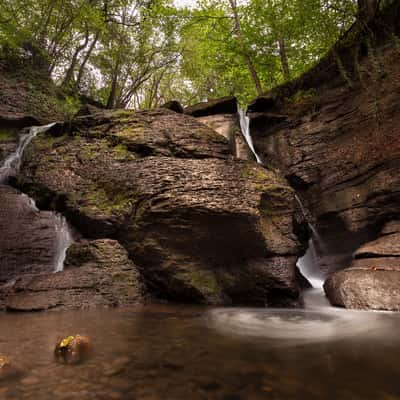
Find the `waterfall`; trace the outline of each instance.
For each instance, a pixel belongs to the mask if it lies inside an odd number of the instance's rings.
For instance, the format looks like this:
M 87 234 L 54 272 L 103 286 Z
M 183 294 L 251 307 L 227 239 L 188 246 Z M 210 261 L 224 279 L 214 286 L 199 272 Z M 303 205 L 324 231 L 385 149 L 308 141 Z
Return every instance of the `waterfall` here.
M 0 183 L 6 182 L 10 177 L 14 175 L 18 172 L 21 165 L 22 158 L 24 151 L 30 142 L 40 133 L 45 132 L 56 124 L 54 123 L 48 125 L 31 127 L 28 133 L 21 135 L 18 145 L 16 150 L 12 153 L 4 160 L 3 164 L 0 168 Z
M 248 145 L 255 157 L 257 161 L 257 163 L 262 164 L 261 158 L 260 158 L 255 150 L 250 131 L 250 119 L 246 114 L 245 110 L 241 109 L 239 109 L 240 126 L 241 128 L 242 133 Z
M 307 307 L 321 307 L 330 305 L 325 296 L 323 288 L 324 278 L 319 267 L 315 244 L 322 245 L 322 240 L 316 228 L 310 223 L 308 223 L 310 229 L 312 233 L 312 237 L 309 243 L 308 249 L 305 255 L 297 261 L 297 265 L 303 276 L 309 281 L 313 288 L 304 292 L 304 302 Z M 261 158 L 260 158 L 255 150 L 250 131 L 250 118 L 248 117 L 243 109 L 239 109 L 240 124 L 242 133 L 248 145 L 255 157 L 258 163 L 262 164 Z M 298 195 L 295 193 L 295 198 L 298 203 L 305 220 L 307 221 L 306 211 L 304 206 Z
M 11 176 L 17 175 L 21 166 L 23 155 L 26 148 L 35 137 L 39 134 L 45 132 L 56 124 L 54 123 L 43 126 L 35 126 L 30 128 L 28 133 L 21 135 L 16 150 L 5 159 L 0 167 L 0 184 L 6 183 Z M 70 229 L 66 220 L 61 214 L 54 213 L 54 226 L 56 238 L 56 245 L 54 261 L 54 272 L 59 272 L 63 270 L 64 263 L 67 250 L 73 242 L 73 238 Z M 34 200 L 21 192 L 21 196 L 25 198 L 25 203 L 33 212 L 40 212 L 38 209 Z
M 308 221 L 308 225 L 312 233 L 312 236 L 309 242 L 308 250 L 304 256 L 297 261 L 297 266 L 304 277 L 309 281 L 312 286 L 312 289 L 306 290 L 303 295 L 305 306 L 308 308 L 317 308 L 329 306 L 329 303 L 326 297 L 323 289 L 324 279 L 318 260 L 316 249 L 316 244 L 321 247 L 322 243 L 322 239 L 318 233 L 317 229 Z M 307 222 L 307 217 L 305 208 L 299 196 L 296 193 L 295 198 L 298 203 L 304 218 Z

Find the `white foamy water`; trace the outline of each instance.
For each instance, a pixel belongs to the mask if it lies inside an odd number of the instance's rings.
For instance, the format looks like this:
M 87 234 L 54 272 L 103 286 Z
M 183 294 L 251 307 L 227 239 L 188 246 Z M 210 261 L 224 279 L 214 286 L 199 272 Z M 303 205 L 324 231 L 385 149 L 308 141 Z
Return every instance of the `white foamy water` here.
M 253 142 L 250 131 L 250 119 L 246 114 L 245 110 L 241 109 L 239 109 L 240 124 L 242 133 L 248 145 L 255 157 L 257 161 L 257 163 L 262 164 L 261 158 L 259 156 L 255 150 Z
M 63 271 L 64 267 L 64 262 L 66 257 L 67 249 L 71 246 L 73 242 L 73 238 L 70 229 L 66 220 L 62 215 L 56 213 L 55 220 L 55 227 L 57 238 L 57 248 L 55 260 L 55 268 L 54 272 L 59 272 Z
M 380 313 L 357 311 L 345 311 L 331 307 L 320 309 L 218 309 L 209 312 L 209 323 L 216 329 L 226 334 L 233 335 L 241 335 L 259 337 L 275 341 L 281 345 L 304 343 L 314 343 L 373 334 L 383 328 Z

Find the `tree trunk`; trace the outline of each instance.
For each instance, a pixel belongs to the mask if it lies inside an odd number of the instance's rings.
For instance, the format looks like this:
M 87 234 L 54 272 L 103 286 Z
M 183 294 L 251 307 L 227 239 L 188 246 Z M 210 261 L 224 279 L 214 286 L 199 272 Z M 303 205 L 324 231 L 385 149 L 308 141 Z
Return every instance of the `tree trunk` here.
M 77 47 L 74 53 L 72 58 L 71 63 L 67 71 L 63 81 L 62 84 L 63 87 L 68 87 L 73 77 L 76 66 L 78 61 L 78 57 L 81 51 L 85 49 L 88 44 L 89 40 L 89 33 L 87 30 L 84 43 L 80 46 Z
M 287 56 L 285 40 L 283 38 L 279 39 L 279 50 L 282 68 L 283 73 L 285 81 L 289 81 L 290 79 L 290 72 L 288 60 Z
M 358 19 L 364 22 L 368 22 L 372 19 L 373 19 L 375 15 L 379 8 L 380 2 L 380 0 L 357 0 L 358 4 Z
M 117 92 L 118 75 L 119 63 L 114 72 L 112 80 L 111 87 L 106 106 L 107 109 L 112 109 L 114 106 L 116 98 Z
M 79 89 L 86 65 L 91 55 L 100 36 L 100 31 L 97 31 L 94 39 L 86 53 L 82 62 L 80 66 L 75 84 L 75 86 L 76 90 L 80 90 Z
M 244 58 L 246 63 L 252 79 L 257 91 L 258 95 L 262 95 L 263 93 L 261 82 L 259 78 L 256 70 L 250 56 L 246 50 L 239 17 L 237 10 L 236 0 L 229 0 L 230 5 L 234 16 L 234 22 L 235 20 L 234 29 L 238 39 L 242 54 Z

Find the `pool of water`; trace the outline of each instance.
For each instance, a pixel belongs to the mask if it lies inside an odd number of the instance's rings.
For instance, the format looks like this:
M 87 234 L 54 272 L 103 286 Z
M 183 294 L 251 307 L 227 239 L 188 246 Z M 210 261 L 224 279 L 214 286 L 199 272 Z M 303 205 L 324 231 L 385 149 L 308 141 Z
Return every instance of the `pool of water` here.
M 300 311 L 253 309 L 208 309 L 177 306 L 151 306 L 139 308 L 99 311 L 35 314 L 0 314 L 0 354 L 10 356 L 23 373 L 12 379 L 0 381 L 0 400 L 31 399 L 81 399 L 195 400 L 200 399 L 236 400 L 245 399 L 257 400 L 266 399 L 276 400 L 307 399 L 391 400 L 400 399 L 400 318 L 399 314 L 355 312 L 325 308 Z M 78 333 L 91 336 L 94 349 L 93 357 L 80 365 L 70 366 L 57 364 L 53 357 L 54 346 L 59 339 Z

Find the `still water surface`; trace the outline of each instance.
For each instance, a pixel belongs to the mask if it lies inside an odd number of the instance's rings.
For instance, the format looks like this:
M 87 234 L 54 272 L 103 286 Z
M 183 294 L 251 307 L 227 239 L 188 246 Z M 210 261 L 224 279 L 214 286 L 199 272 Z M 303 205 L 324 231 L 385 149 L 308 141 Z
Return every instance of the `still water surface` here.
M 355 312 L 324 308 L 297 311 L 250 309 L 212 309 L 166 306 L 152 306 L 140 308 L 100 311 L 34 314 L 4 314 L 0 316 L 0 354 L 10 356 L 24 373 L 13 380 L 0 381 L 0 400 L 36 399 L 42 400 L 81 399 L 195 400 L 199 399 L 238 400 L 344 399 L 359 400 L 400 400 L 400 316 L 396 314 Z M 78 333 L 91 336 L 95 352 L 91 359 L 78 366 L 58 365 L 53 358 L 54 345 L 60 338 Z

